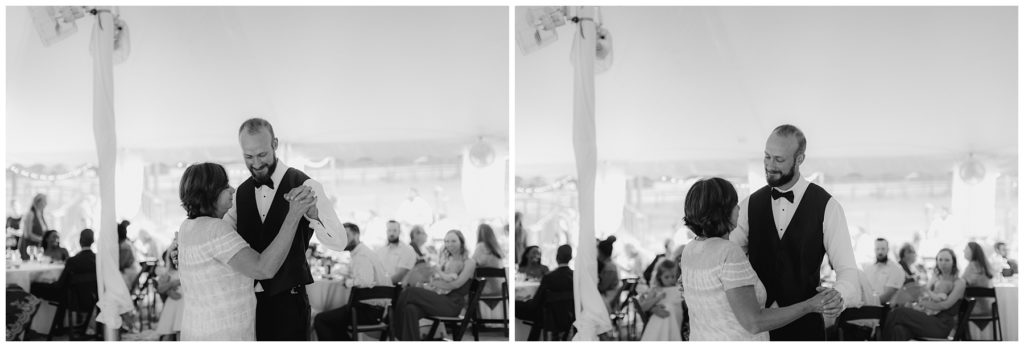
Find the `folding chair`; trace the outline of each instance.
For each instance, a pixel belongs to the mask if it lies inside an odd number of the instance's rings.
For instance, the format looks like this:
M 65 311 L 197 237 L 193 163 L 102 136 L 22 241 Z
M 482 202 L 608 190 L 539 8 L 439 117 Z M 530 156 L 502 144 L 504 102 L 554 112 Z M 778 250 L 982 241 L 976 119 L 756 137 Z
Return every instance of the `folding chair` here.
M 469 326 L 474 314 L 478 313 L 479 309 L 470 309 L 479 305 L 480 293 L 482 289 L 483 281 L 474 277 L 471 280 L 466 307 L 461 315 L 455 316 L 428 316 L 423 318 L 433 321 L 427 337 L 428 340 L 433 340 L 436 332 L 440 324 L 444 323 L 446 327 L 454 326 L 454 330 L 452 334 L 454 341 L 461 341 L 466 330 Z M 474 338 L 479 341 L 478 333 L 474 327 Z
M 966 297 L 960 300 L 960 305 L 957 317 L 956 325 L 947 338 L 916 338 L 916 340 L 923 341 L 970 341 L 970 335 L 968 326 L 970 313 L 972 312 L 977 300 Z
M 501 292 L 497 294 L 483 295 L 482 292 L 479 300 L 484 304 L 494 304 L 501 303 L 503 319 L 484 319 L 479 312 L 474 315 L 473 323 L 475 337 L 481 331 L 493 331 L 498 329 L 485 327 L 487 323 L 497 323 L 503 325 L 502 331 L 505 337 L 508 337 L 509 329 L 508 303 L 509 301 L 507 276 L 505 268 L 477 268 L 475 272 L 475 277 L 483 280 L 485 285 L 489 279 L 500 279 L 501 283 Z M 480 310 L 479 304 L 470 308 Z
M 349 329 L 349 334 L 354 340 L 358 340 L 358 334 L 364 332 L 378 331 L 381 332 L 380 341 L 385 341 L 389 339 L 390 335 L 390 327 L 388 323 L 387 317 L 390 317 L 393 301 L 396 296 L 396 288 L 391 286 L 376 286 L 371 288 L 352 288 L 348 304 L 350 309 L 351 319 L 351 324 L 345 329 Z M 385 301 L 387 302 L 384 316 L 380 317 L 379 323 L 362 325 L 358 324 L 358 311 L 357 307 L 359 303 L 369 304 L 370 299 L 377 302 Z
M 992 298 L 991 311 L 989 314 L 972 314 L 968 317 L 970 322 L 989 322 L 993 325 L 992 330 L 992 337 L 993 341 L 1002 341 L 1003 338 L 995 290 L 994 288 L 974 287 L 967 287 L 964 296 L 970 298 L 983 299 Z
M 860 341 L 869 340 L 874 340 L 873 335 L 878 331 L 878 327 L 884 326 L 885 319 L 890 309 L 884 306 L 862 306 L 855 308 L 849 308 L 843 311 L 837 320 L 838 339 L 841 341 L 848 341 L 848 337 L 844 335 L 849 329 L 860 330 L 870 330 L 867 339 L 855 339 Z M 870 328 L 866 326 L 852 323 L 859 320 L 878 320 L 876 328 Z

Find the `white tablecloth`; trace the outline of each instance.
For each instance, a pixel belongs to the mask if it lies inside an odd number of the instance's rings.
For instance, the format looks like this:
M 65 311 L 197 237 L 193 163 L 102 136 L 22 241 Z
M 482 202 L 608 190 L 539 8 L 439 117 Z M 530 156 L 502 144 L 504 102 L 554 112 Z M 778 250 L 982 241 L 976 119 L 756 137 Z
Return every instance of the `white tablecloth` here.
M 6 271 L 6 282 L 5 286 L 13 283 L 18 285 L 26 291 L 30 291 L 30 286 L 31 282 L 40 282 L 51 283 L 56 281 L 59 277 L 64 267 L 62 264 L 44 264 L 27 262 L 20 264 L 18 268 L 8 268 Z
M 528 282 L 519 282 L 515 283 L 515 300 L 524 301 L 534 296 L 540 285 L 540 282 L 534 282 L 530 281 Z
M 310 326 L 311 340 L 316 340 L 316 335 L 312 328 L 312 320 L 320 313 L 334 309 L 340 308 L 348 303 L 351 290 L 349 287 L 344 286 L 344 279 L 336 280 L 318 280 L 313 283 L 306 286 L 307 295 L 309 299 L 311 311 L 311 319 Z

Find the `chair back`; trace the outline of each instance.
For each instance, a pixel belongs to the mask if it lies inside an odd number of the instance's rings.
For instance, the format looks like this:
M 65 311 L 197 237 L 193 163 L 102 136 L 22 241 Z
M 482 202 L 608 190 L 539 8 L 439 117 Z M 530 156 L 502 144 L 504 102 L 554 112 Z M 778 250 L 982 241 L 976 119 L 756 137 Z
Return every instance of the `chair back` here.
M 996 298 L 995 288 L 977 287 L 965 287 L 964 298 Z
M 855 308 L 849 308 L 843 311 L 837 320 L 838 332 L 840 340 L 845 340 L 844 330 L 855 325 L 851 323 L 851 321 L 873 319 L 878 320 L 878 326 L 881 327 L 885 326 L 885 319 L 889 311 L 889 308 L 885 306 L 862 306 Z
M 475 277 L 480 278 L 497 278 L 506 279 L 507 276 L 504 268 L 482 267 L 478 267 L 475 271 Z
M 356 287 L 351 289 L 349 300 L 349 305 L 353 305 L 362 301 L 371 300 L 383 300 L 392 301 L 395 297 L 396 287 L 390 286 L 375 286 L 370 288 Z
M 970 341 L 969 328 L 969 317 L 976 303 L 976 299 L 971 297 L 964 297 L 961 301 L 957 316 L 956 329 L 953 335 L 953 340 L 958 341 Z

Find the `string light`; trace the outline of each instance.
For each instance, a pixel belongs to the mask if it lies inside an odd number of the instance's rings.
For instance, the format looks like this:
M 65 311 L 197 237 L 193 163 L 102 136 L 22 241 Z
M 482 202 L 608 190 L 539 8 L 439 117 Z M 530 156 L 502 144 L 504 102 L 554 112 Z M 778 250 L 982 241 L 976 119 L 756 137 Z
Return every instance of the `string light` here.
M 9 166 L 7 170 L 22 177 L 38 180 L 50 181 L 52 182 L 71 179 L 79 177 L 85 174 L 85 173 L 96 169 L 94 165 L 85 164 L 75 169 L 65 173 L 57 174 L 42 174 L 30 171 L 16 165 Z

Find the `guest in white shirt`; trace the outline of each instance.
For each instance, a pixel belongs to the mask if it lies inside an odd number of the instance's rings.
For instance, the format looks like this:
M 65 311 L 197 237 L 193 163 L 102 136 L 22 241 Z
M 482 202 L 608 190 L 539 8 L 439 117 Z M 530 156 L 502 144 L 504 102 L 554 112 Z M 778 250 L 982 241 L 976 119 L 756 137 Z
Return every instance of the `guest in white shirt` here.
M 836 318 L 847 305 L 856 306 L 861 300 L 858 279 L 858 273 L 844 212 L 839 203 L 821 187 L 802 179 L 799 169 L 805 158 L 806 138 L 798 128 L 787 124 L 775 128 L 767 140 L 764 153 L 764 165 L 768 185 L 756 191 L 741 202 L 737 226 L 728 237 L 746 252 L 753 267 L 767 289 L 767 307 L 784 307 L 812 297 L 820 290 L 819 266 L 826 254 L 837 274 L 836 288 L 842 298 L 837 307 L 826 310 L 824 317 Z M 810 314 L 784 327 L 771 331 L 771 340 L 825 340 L 823 315 Z
M 351 287 L 367 288 L 377 286 L 392 286 L 392 282 L 382 262 L 377 255 L 364 244 L 360 242 L 360 231 L 357 225 L 350 223 L 344 223 L 349 242 L 345 250 L 351 253 L 350 274 L 344 285 Z M 340 308 L 324 312 L 317 315 L 314 320 L 314 325 L 319 341 L 350 341 L 354 338 L 348 335 L 348 328 L 351 323 L 351 308 L 348 304 Z M 356 304 L 358 324 L 364 325 L 381 323 L 386 303 L 361 303 Z
M 901 288 L 905 280 L 905 275 L 901 266 L 888 258 L 889 250 L 889 245 L 887 240 L 883 238 L 878 238 L 875 242 L 874 247 L 876 262 L 863 264 L 863 270 L 867 278 L 873 293 L 865 293 L 866 296 L 873 294 L 878 294 L 879 304 L 886 305 L 899 288 Z
M 392 283 L 398 284 L 415 265 L 417 258 L 417 254 L 410 244 L 400 242 L 401 227 L 399 223 L 394 220 L 387 221 L 387 243 L 376 251 L 390 276 Z

